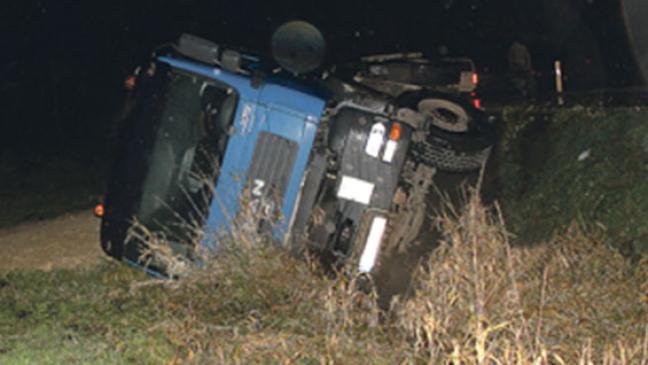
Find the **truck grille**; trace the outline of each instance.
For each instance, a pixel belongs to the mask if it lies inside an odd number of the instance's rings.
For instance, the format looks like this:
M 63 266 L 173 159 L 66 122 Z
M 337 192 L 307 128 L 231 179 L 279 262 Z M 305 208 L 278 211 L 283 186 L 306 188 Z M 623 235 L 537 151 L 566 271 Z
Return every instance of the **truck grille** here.
M 298 147 L 297 143 L 271 133 L 265 132 L 260 132 L 248 173 L 251 194 L 253 198 L 266 198 L 271 197 L 277 208 L 281 207 L 284 195 L 289 182 L 296 156 Z

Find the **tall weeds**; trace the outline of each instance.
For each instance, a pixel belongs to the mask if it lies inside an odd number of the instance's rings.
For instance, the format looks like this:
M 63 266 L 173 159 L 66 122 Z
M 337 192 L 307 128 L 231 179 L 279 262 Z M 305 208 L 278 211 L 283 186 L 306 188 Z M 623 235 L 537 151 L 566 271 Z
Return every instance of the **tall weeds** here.
M 437 219 L 444 232 L 443 240 L 415 276 L 416 290 L 411 298 L 395 300 L 389 311 L 379 310 L 368 278 L 359 276 L 351 269 L 344 270 L 333 280 L 324 277 L 311 261 L 292 255 L 254 235 L 232 232 L 232 240 L 214 257 L 203 257 L 201 266 L 194 266 L 172 285 L 166 301 L 159 305 L 169 318 L 156 326 L 178 350 L 171 363 L 210 363 L 419 364 L 600 364 L 613 365 L 648 364 L 647 262 L 633 266 L 614 250 L 605 245 L 597 233 L 575 224 L 540 247 L 511 247 L 503 218 L 496 207 L 490 212 L 474 193 L 464 208 L 457 213 L 449 212 Z
M 643 364 L 648 362 L 646 342 L 648 327 L 645 295 L 640 286 L 648 281 L 645 273 L 632 266 L 617 252 L 605 246 L 600 238 L 574 225 L 545 245 L 531 248 L 511 248 L 503 219 L 498 209 L 490 213 L 480 202 L 477 194 L 473 194 L 463 212 L 457 216 L 447 214 L 439 219 L 446 237 L 418 274 L 418 287 L 414 298 L 397 306 L 400 329 L 409 335 L 408 339 L 417 357 L 429 363 L 480 364 Z

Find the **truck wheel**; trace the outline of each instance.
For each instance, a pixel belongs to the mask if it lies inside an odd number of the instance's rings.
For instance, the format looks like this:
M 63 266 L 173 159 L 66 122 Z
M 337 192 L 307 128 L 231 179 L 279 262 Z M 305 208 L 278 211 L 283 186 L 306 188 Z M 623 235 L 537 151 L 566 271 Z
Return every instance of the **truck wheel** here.
M 443 130 L 462 133 L 467 131 L 470 118 L 467 110 L 461 105 L 455 102 L 449 100 L 436 97 L 425 97 L 417 103 L 417 110 L 423 114 L 431 118 L 433 125 Z
M 411 158 L 417 162 L 436 167 L 440 170 L 452 172 L 469 172 L 479 170 L 486 161 L 490 155 L 491 147 L 487 147 L 479 151 L 469 152 L 460 152 L 455 150 L 452 145 L 445 140 L 428 138 L 427 140 L 420 142 L 415 142 L 411 144 L 410 151 Z
M 411 157 L 414 161 L 436 167 L 441 170 L 455 172 L 467 172 L 480 169 L 489 156 L 496 137 L 494 126 L 489 123 L 483 113 L 466 101 L 451 95 L 431 92 L 405 94 L 397 101 L 400 106 L 416 110 L 426 116 L 431 122 L 423 140 L 413 141 L 410 146 Z

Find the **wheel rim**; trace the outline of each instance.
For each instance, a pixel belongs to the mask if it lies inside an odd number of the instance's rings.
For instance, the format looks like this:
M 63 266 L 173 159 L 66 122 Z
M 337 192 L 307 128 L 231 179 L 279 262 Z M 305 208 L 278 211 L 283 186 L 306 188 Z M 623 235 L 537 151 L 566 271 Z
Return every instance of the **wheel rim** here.
M 440 99 L 429 98 L 421 100 L 418 104 L 418 111 L 432 118 L 432 124 L 441 129 L 453 132 L 467 132 L 470 119 L 466 110 L 461 106 L 451 101 Z

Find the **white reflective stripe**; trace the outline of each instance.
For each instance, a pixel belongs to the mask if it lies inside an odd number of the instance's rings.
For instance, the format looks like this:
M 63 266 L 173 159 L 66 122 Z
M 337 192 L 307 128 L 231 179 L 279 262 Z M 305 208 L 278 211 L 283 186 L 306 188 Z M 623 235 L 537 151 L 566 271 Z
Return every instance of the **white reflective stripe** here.
M 387 221 L 385 217 L 378 216 L 373 218 L 368 237 L 366 241 L 365 246 L 360 259 L 359 266 L 359 271 L 363 273 L 371 272 L 375 264 L 378 255 L 385 230 Z
M 383 156 L 383 161 L 386 162 L 391 163 L 393 159 L 398 145 L 398 141 L 389 140 L 386 145 L 385 150 Z
M 349 176 L 343 175 L 337 194 L 338 197 L 344 199 L 368 205 L 371 199 L 375 185 L 376 184 Z
M 375 123 L 372 127 L 369 136 L 365 149 L 366 153 L 371 156 L 377 158 L 382 147 L 384 142 L 384 138 L 386 131 L 386 127 L 381 123 Z

